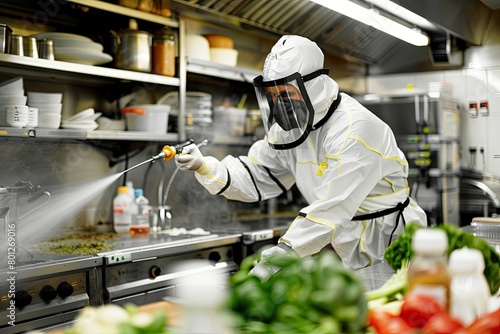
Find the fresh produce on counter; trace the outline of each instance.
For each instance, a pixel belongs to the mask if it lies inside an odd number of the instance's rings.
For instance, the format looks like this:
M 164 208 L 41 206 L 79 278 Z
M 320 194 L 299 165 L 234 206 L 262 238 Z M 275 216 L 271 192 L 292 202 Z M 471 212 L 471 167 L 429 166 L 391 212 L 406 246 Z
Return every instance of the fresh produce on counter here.
M 440 229 L 446 232 L 448 239 L 448 248 L 447 255 L 449 256 L 454 250 L 466 247 L 476 249 L 480 251 L 484 258 L 485 268 L 483 272 L 489 286 L 492 295 L 496 294 L 499 290 L 500 286 L 500 256 L 498 252 L 483 239 L 476 236 L 456 226 L 448 224 L 442 224 L 432 228 Z M 410 223 L 406 225 L 405 230 L 386 250 L 384 256 L 388 264 L 395 270 L 402 268 L 409 261 L 412 256 L 412 238 L 416 230 L 423 227 L 414 223 Z
M 270 258 L 270 263 L 282 268 L 279 272 L 263 283 L 258 277 L 248 274 L 254 265 L 258 255 L 252 255 L 244 259 L 238 271 L 230 279 L 232 290 L 229 302 L 229 306 L 236 318 L 237 333 L 323 333 L 327 334 L 336 333 L 362 333 L 367 331 L 367 304 L 362 283 L 353 273 L 344 268 L 337 256 L 331 251 L 323 251 L 316 255 L 314 261 L 301 259 L 290 255 L 277 255 Z
M 400 306 L 400 311 L 396 313 L 392 313 L 382 308 L 375 308 L 369 311 L 369 324 L 376 334 L 500 334 L 500 309 L 486 314 L 476 319 L 471 325 L 464 327 L 459 319 L 455 319 L 437 302 L 431 297 L 420 295 L 406 295 Z
M 64 334 L 86 334 L 90 333 L 123 334 L 168 334 L 173 332 L 167 330 L 167 321 L 166 314 L 160 311 L 153 313 L 140 312 L 136 306 L 132 304 L 127 304 L 123 307 L 112 304 L 96 307 L 88 306 L 83 309 L 79 314 L 71 327 L 65 329 Z

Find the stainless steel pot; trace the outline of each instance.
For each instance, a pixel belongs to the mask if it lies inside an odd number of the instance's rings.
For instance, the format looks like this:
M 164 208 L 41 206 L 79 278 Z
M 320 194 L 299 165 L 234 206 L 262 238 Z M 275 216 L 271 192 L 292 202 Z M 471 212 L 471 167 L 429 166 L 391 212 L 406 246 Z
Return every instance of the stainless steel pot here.
M 127 29 L 119 34 L 112 32 L 115 38 L 116 47 L 115 62 L 115 66 L 118 68 L 129 70 L 144 72 L 151 72 L 152 68 L 152 41 L 153 35 L 147 32 L 134 29 Z

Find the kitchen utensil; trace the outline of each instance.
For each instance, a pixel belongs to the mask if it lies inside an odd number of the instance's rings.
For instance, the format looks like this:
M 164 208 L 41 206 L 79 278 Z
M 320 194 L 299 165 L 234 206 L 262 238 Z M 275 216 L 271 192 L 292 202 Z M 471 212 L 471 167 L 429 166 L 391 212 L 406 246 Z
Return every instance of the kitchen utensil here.
M 28 102 L 29 104 L 36 103 L 61 103 L 62 99 L 62 93 L 56 93 L 40 92 L 28 91 L 27 94 L 28 98 Z
M 38 58 L 38 54 L 37 41 L 35 37 L 27 36 L 23 36 L 23 50 L 24 56 L 32 57 L 34 58 Z
M 53 40 L 47 39 L 41 39 L 43 40 L 38 40 L 37 44 L 40 58 L 50 60 L 55 60 L 54 51 L 54 44 Z
M 10 27 L 5 24 L 0 23 L 0 53 L 10 53 L 11 42 L 12 30 Z
M 159 133 L 167 133 L 168 118 L 170 110 L 170 106 L 166 105 L 139 105 L 137 106 L 133 106 L 121 109 L 122 114 L 124 114 L 126 118 L 127 129 L 130 131 L 143 131 Z
M 21 128 L 27 126 L 28 122 L 28 107 L 23 105 L 10 105 L 12 106 L 7 106 L 6 111 L 6 119 L 7 125 L 12 127 Z
M 23 95 L 22 90 L 23 92 L 23 77 L 18 76 L 7 80 L 0 83 L 0 95 L 14 95 L 21 96 Z
M 21 56 L 24 56 L 23 37 L 24 36 L 18 35 L 12 35 L 11 40 L 11 46 L 10 53 L 13 54 Z
M 38 108 L 32 107 L 28 107 L 28 122 L 27 126 L 30 128 L 36 128 L 38 125 Z
M 115 66 L 122 69 L 145 72 L 151 72 L 152 66 L 152 34 L 144 31 L 137 30 L 137 24 L 135 20 L 129 20 L 129 28 L 121 32 L 119 35 L 112 31 L 116 39 L 117 47 L 115 58 Z

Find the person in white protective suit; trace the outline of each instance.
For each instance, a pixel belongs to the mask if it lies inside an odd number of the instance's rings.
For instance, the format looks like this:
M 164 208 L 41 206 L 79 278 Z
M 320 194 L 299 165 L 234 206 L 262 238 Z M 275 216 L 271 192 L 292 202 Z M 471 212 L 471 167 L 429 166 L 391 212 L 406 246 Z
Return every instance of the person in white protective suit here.
M 409 197 L 408 174 L 408 162 L 396 143 L 395 137 L 389 126 L 347 94 L 339 93 L 338 84 L 328 76 L 328 70 L 323 68 L 324 56 L 317 44 L 301 36 L 282 36 L 274 46 L 265 61 L 262 75 L 253 80 L 266 134 L 265 138 L 254 143 L 246 156 L 234 157 L 229 155 L 221 161 L 209 156 L 204 157 L 194 143 L 185 148 L 182 154 L 175 157 L 177 166 L 182 170 L 194 170 L 197 179 L 210 193 L 245 202 L 256 202 L 279 196 L 295 184 L 309 205 L 301 210 L 277 245 L 262 252 L 260 263 L 250 272 L 265 280 L 280 269 L 265 263 L 271 254 L 293 252 L 304 258 L 317 253 L 330 244 L 346 268 L 358 269 L 381 262 L 386 248 L 403 230 L 405 222 L 417 222 L 424 226 L 428 223 L 424 211 Z

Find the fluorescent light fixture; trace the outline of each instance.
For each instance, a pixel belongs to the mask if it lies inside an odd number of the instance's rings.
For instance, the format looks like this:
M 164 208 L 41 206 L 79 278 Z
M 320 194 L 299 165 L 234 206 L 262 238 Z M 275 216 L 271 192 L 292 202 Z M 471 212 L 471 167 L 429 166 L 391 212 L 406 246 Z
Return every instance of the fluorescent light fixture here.
M 429 37 L 419 30 L 410 28 L 386 17 L 381 15 L 376 11 L 372 9 L 366 8 L 350 1 L 346 0 L 309 0 L 311 1 L 370 26 L 395 37 L 416 46 L 425 46 L 429 44 Z
M 387 12 L 392 14 L 399 18 L 403 19 L 405 21 L 427 30 L 439 30 L 433 23 L 424 18 L 392 1 L 388 0 L 364 0 L 382 9 Z

